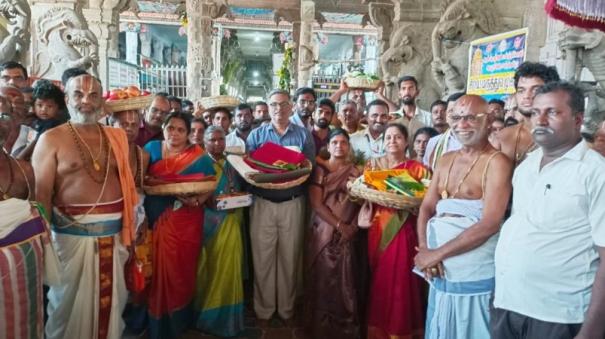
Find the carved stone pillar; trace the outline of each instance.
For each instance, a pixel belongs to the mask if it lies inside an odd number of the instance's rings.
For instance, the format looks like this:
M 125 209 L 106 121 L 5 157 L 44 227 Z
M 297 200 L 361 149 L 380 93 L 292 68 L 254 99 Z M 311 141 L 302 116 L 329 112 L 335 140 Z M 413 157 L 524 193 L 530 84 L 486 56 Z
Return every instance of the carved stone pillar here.
M 526 44 L 526 59 L 529 61 L 538 61 L 540 57 L 540 50 L 545 44 L 547 25 L 547 17 L 544 8 L 544 0 L 529 0 L 523 16 L 523 26 L 529 27 L 527 40 L 531 43 Z
M 212 78 L 214 67 L 212 45 L 212 20 L 226 13 L 227 7 L 223 4 L 219 4 L 209 0 L 186 0 L 186 9 L 188 17 L 187 34 L 188 42 L 187 65 L 187 97 L 192 101 L 211 95 L 212 87 Z
M 393 28 L 393 22 L 395 15 L 395 5 L 391 2 L 388 3 L 384 2 L 371 2 L 369 5 L 369 15 L 371 24 L 377 28 L 378 32 L 377 36 L 378 46 L 378 54 L 379 58 L 383 56 L 384 52 L 390 47 L 390 38 Z M 381 68 L 378 69 L 378 74 L 382 75 Z
M 82 11 L 88 23 L 89 29 L 96 35 L 98 42 L 98 57 L 99 61 L 98 68 L 99 77 L 104 86 L 108 84 L 108 62 L 109 58 L 115 58 L 119 57 L 118 43 L 119 23 L 119 14 L 127 8 L 137 6 L 131 4 L 131 0 L 88 0 Z
M 97 66 L 99 61 L 98 52 L 98 42 L 94 33 L 90 30 L 82 12 L 79 2 L 71 0 L 60 1 L 54 0 L 30 0 L 32 16 L 31 72 L 33 76 L 55 80 L 60 80 L 65 69 L 76 67 L 88 70 L 91 74 L 98 75 Z
M 299 77 L 298 70 L 298 65 L 300 46 L 300 41 L 301 23 L 299 19 L 295 19 L 297 20 L 291 21 L 292 25 L 292 37 L 293 51 L 292 56 L 293 56 L 292 60 L 291 75 L 291 87 L 296 89 L 298 82 Z
M 298 87 L 311 87 L 312 83 L 312 74 L 315 62 L 315 57 L 313 53 L 314 48 L 313 47 L 314 42 L 313 35 L 313 24 L 315 20 L 315 4 L 313 1 L 303 0 L 301 3 L 301 18 L 298 54 Z

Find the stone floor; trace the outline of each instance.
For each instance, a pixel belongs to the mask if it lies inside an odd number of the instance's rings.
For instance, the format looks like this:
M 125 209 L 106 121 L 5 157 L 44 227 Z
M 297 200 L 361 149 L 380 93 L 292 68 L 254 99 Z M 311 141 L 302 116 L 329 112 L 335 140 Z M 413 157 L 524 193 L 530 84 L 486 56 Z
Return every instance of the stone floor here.
M 303 328 L 296 324 L 295 327 L 286 327 L 282 321 L 274 317 L 269 323 L 267 327 L 260 328 L 256 324 L 256 319 L 254 316 L 252 311 L 247 310 L 246 313 L 245 324 L 246 328 L 245 331 L 238 336 L 232 338 L 237 339 L 310 339 L 303 334 Z M 190 330 L 182 335 L 179 339 L 212 339 L 221 338 L 195 330 Z M 149 337 L 145 333 L 142 337 L 130 336 L 125 336 L 125 339 L 133 339 L 140 338 L 145 339 Z
M 293 328 L 285 327 L 283 323 L 278 319 L 272 319 L 269 324 L 269 327 L 262 328 L 256 327 L 255 320 L 254 318 L 246 318 L 246 330 L 239 336 L 234 338 L 241 339 L 307 339 L 303 334 L 302 328 L 298 327 Z M 220 338 L 215 336 L 205 334 L 197 331 L 191 330 L 183 335 L 181 339 L 209 339 Z

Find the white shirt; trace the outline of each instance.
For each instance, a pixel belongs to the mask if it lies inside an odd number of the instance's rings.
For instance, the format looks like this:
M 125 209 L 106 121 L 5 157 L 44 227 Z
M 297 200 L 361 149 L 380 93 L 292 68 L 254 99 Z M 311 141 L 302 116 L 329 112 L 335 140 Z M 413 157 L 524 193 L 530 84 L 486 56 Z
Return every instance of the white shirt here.
M 380 135 L 377 139 L 373 139 L 369 132 L 368 128 L 365 129 L 352 134 L 350 137 L 350 143 L 353 150 L 357 152 L 358 151 L 363 153 L 365 158 L 368 159 L 382 156 L 385 154 L 384 149 L 384 133 Z
M 449 139 L 446 141 L 445 150 L 442 155 L 448 152 L 454 151 L 458 150 L 462 148 L 462 144 L 458 140 L 453 132 L 449 133 L 446 132 L 439 135 L 433 137 L 428 141 L 424 156 L 423 157 L 423 161 L 424 165 L 435 170 L 432 166 L 431 159 L 432 161 L 432 155 L 435 150 L 437 145 L 442 138 L 449 134 Z
M 413 118 L 419 122 L 423 125 L 427 127 L 432 127 L 433 125 L 432 120 L 432 116 L 430 112 L 423 110 L 416 106 Z M 396 112 L 399 115 L 403 117 L 405 114 L 402 107 L 401 109 Z
M 567 153 L 540 169 L 542 154 L 541 148 L 532 153 L 516 168 L 513 179 L 513 199 L 512 214 L 502 227 L 495 255 L 496 274 L 495 307 L 512 311 L 543 321 L 568 324 L 582 323 L 590 301 L 592 288 L 600 258 L 593 245 L 605 247 L 605 159 L 591 149 L 582 141 Z
M 305 126 L 305 124 L 302 119 L 298 113 L 294 111 L 290 117 L 289 119 L 291 123 L 293 123 L 301 127 L 305 128 L 310 131 L 312 131 L 313 127 L 312 123 L 312 119 L 309 119 L 307 124 Z
M 233 153 L 244 153 L 246 150 L 246 141 L 239 137 L 238 133 L 237 135 L 237 130 L 233 130 L 231 133 L 227 134 L 226 139 L 225 137 L 226 147 L 226 152 Z

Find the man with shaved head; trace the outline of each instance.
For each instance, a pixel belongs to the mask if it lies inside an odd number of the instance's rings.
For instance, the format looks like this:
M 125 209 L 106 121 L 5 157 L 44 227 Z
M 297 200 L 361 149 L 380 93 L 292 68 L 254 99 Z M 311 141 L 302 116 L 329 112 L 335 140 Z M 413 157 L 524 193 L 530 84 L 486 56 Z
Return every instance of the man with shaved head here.
M 489 305 L 494 286 L 494 255 L 497 237 L 511 190 L 512 164 L 506 156 L 492 147 L 488 139 L 493 116 L 487 113 L 488 103 L 478 95 L 466 95 L 459 98 L 448 116 L 452 132 L 462 145 L 462 149 L 444 154 L 436 167 L 431 184 L 420 208 L 418 223 L 419 250 L 415 260 L 416 265 L 431 282 L 428 305 L 425 338 L 489 338 Z
M 134 233 L 134 207 L 138 199 L 132 174 L 129 167 L 128 142 L 123 130 L 110 127 L 104 127 L 97 123 L 101 114 L 102 90 L 100 81 L 91 75 L 80 75 L 70 79 L 66 86 L 66 101 L 72 120 L 42 134 L 34 150 L 32 162 L 36 179 L 37 200 L 42 204 L 51 220 L 54 246 L 62 263 L 61 283 L 50 288 L 48 309 L 49 317 L 46 327 L 46 338 L 120 338 L 124 327 L 122 315 L 127 297 L 124 275 L 124 265 L 128 257 L 126 246 L 130 246 Z

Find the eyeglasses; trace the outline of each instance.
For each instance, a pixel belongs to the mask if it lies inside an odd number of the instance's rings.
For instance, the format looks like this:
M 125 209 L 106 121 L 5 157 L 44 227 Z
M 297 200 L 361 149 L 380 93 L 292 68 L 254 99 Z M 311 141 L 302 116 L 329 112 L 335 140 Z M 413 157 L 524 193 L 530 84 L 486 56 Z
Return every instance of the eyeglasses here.
M 288 107 L 289 103 L 288 101 L 283 101 L 285 102 L 273 102 L 269 103 L 269 106 L 273 109 L 284 108 Z
M 155 115 L 156 114 L 167 115 L 171 112 L 167 111 L 161 110 L 155 107 L 151 107 L 151 113 Z
M 487 114 L 485 113 L 482 113 L 474 115 L 472 114 L 466 115 L 449 115 L 449 117 L 448 117 L 453 123 L 457 123 L 463 120 L 470 123 L 475 123 L 481 118 Z

